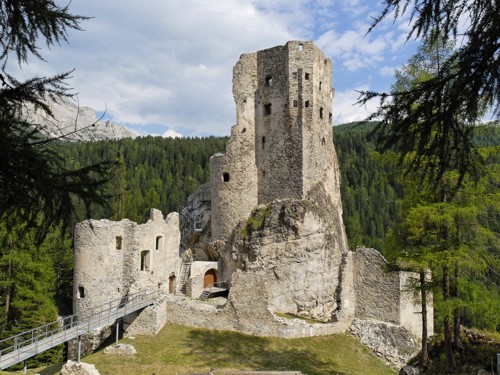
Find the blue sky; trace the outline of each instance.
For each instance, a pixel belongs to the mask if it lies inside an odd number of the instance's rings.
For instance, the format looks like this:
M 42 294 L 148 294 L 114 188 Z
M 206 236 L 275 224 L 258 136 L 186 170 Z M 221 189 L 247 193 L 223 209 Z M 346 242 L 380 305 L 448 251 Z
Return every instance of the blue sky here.
M 69 83 L 77 93 L 80 106 L 88 106 L 101 113 L 106 109 L 106 118 L 127 126 L 142 134 L 195 136 L 228 135 L 235 120 L 235 108 L 232 96 L 232 68 L 241 54 L 284 44 L 289 40 L 311 40 L 333 60 L 333 85 L 336 92 L 333 105 L 334 125 L 362 119 L 377 103 L 365 109 L 354 105 L 359 89 L 388 90 L 393 80 L 394 69 L 399 68 L 415 51 L 415 43 L 405 43 L 409 25 L 408 18 L 396 21 L 390 16 L 372 33 L 365 35 L 374 17 L 380 13 L 380 3 L 368 0 L 107 0 L 73 0 L 70 4 L 71 12 L 94 17 L 83 23 L 84 32 L 71 31 L 68 44 L 41 51 L 47 62 L 31 59 L 29 66 L 24 66 L 21 75 L 49 75 L 76 68 Z

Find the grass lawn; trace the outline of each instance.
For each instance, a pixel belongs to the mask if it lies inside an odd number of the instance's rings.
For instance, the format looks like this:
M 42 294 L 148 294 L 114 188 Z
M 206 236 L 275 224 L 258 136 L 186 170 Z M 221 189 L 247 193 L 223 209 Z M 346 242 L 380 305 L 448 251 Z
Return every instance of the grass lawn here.
M 381 362 L 355 339 L 343 334 L 328 336 L 296 339 L 264 338 L 245 335 L 233 332 L 198 329 L 175 325 L 166 325 L 156 337 L 139 336 L 134 339 L 124 339 L 119 342 L 133 344 L 137 351 L 136 355 L 132 357 L 105 355 L 101 352 L 95 353 L 82 359 L 83 362 L 95 364 L 101 375 L 150 375 L 154 373 L 158 375 L 181 374 L 200 372 L 206 372 L 211 368 L 218 370 L 297 370 L 309 375 L 344 374 L 388 375 L 396 373 Z M 38 371 L 42 375 L 57 375 L 61 365 Z

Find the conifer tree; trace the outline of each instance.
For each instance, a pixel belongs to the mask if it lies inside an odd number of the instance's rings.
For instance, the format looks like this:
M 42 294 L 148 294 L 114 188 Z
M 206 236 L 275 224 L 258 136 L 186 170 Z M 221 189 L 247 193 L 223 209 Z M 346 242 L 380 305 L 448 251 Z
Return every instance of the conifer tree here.
M 68 169 L 56 146 L 57 139 L 52 139 L 38 130 L 37 125 L 29 122 L 23 112 L 23 106 L 29 103 L 36 109 L 41 109 L 51 117 L 52 113 L 45 100 L 71 96 L 64 81 L 69 78 L 71 71 L 51 77 L 36 77 L 19 82 L 9 70 L 9 58 L 15 58 L 20 66 L 27 63 L 30 57 L 42 59 L 38 43 L 44 43 L 49 47 L 67 40 L 68 29 L 80 30 L 80 23 L 86 17 L 70 14 L 68 7 L 60 7 L 52 0 L 19 0 L 17 1 L 0 1 L 0 45 L 1 86 L 0 91 L 0 219 L 14 226 L 24 220 L 32 227 L 38 227 L 38 237 L 43 237 L 51 225 L 58 222 L 68 223 L 68 219 L 75 211 L 74 197 L 81 199 L 86 207 L 88 216 L 92 201 L 104 204 L 106 200 L 100 189 L 108 179 L 109 164 L 103 162 L 77 169 Z
M 404 0 L 383 0 L 384 9 L 372 24 L 371 30 L 392 13 L 396 19 L 410 14 L 413 23 L 407 39 L 416 38 L 425 44 L 445 46 L 450 40 L 459 42 L 451 54 L 435 65 L 437 71 L 429 79 L 420 81 L 408 90 L 393 90 L 389 93 L 373 92 L 361 92 L 359 103 L 363 104 L 374 98 L 380 98 L 380 108 L 370 117 L 382 119 L 377 129 L 382 149 L 397 147 L 404 153 L 414 153 L 413 164 L 415 168 L 425 169 L 432 181 L 438 182 L 449 168 L 459 170 L 458 185 L 466 173 L 476 172 L 481 167 L 470 139 L 472 128 L 489 110 L 497 121 L 500 117 L 500 28 L 499 24 L 500 2 L 488 0 L 424 0 L 420 1 Z

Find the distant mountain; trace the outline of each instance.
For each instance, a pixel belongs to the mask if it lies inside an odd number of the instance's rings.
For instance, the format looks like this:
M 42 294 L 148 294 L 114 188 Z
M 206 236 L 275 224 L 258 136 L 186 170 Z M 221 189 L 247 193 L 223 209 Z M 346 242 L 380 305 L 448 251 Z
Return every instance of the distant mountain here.
M 40 132 L 51 138 L 60 138 L 66 141 L 74 142 L 79 141 L 92 141 L 110 139 L 135 138 L 138 134 L 123 126 L 117 125 L 110 121 L 98 121 L 94 110 L 88 107 L 79 107 L 73 102 L 67 99 L 57 99 L 57 101 L 48 99 L 47 101 L 53 115 L 53 117 L 44 111 L 39 109 L 35 110 L 33 106 L 28 103 L 23 109 L 23 114 L 29 122 L 35 125 Z

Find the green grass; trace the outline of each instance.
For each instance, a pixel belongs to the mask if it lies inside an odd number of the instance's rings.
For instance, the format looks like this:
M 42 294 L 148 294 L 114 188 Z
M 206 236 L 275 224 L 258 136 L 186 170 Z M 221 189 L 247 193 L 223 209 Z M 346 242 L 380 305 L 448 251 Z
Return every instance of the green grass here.
M 137 351 L 136 356 L 128 357 L 105 355 L 101 351 L 85 357 L 82 361 L 95 364 L 101 375 L 149 375 L 153 373 L 157 375 L 182 374 L 208 371 L 209 367 L 218 370 L 295 370 L 311 375 L 339 374 L 374 375 L 396 374 L 381 362 L 355 339 L 343 334 L 320 337 L 293 339 L 266 338 L 245 335 L 233 332 L 196 329 L 175 325 L 166 325 L 156 337 L 139 336 L 134 339 L 124 339 L 119 342 L 133 344 Z M 61 367 L 53 366 L 53 370 L 47 369 L 39 373 L 42 375 L 55 375 Z

